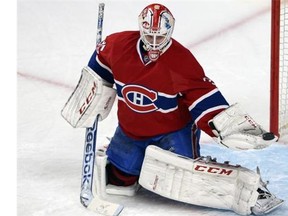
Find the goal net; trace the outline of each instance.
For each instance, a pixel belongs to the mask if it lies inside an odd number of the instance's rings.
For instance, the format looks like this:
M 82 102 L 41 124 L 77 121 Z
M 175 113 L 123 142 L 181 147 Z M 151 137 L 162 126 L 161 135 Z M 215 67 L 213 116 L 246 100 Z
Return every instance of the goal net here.
M 280 141 L 287 142 L 288 144 L 288 0 L 272 0 L 272 7 L 271 15 L 272 13 L 271 32 L 271 84 L 270 107 L 270 130 L 280 136 Z

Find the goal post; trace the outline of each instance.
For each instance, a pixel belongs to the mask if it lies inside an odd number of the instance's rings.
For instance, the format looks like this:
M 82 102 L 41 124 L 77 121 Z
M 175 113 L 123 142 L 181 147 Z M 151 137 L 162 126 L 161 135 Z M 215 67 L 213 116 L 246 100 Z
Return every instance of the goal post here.
M 288 142 L 288 0 L 271 0 L 271 66 L 270 89 L 270 131 L 280 136 L 280 141 Z

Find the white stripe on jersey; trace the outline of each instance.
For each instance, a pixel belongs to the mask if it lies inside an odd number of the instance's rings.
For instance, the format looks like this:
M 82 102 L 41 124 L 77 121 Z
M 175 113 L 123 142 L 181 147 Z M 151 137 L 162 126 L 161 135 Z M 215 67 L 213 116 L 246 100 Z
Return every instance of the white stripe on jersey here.
M 197 125 L 199 120 L 207 114 L 216 110 L 223 109 L 225 109 L 229 107 L 228 105 L 222 105 L 214 107 L 213 107 L 209 109 L 208 109 L 205 111 L 201 113 L 202 114 L 198 116 L 195 120 L 195 124 Z
M 100 61 L 98 57 L 98 54 L 96 57 L 96 60 L 101 67 L 107 70 L 112 74 L 113 74 L 111 69 Z
M 216 87 L 215 89 L 209 92 L 202 96 L 192 103 L 193 104 L 189 106 L 189 111 L 191 111 L 195 106 L 196 108 L 196 105 L 205 99 L 209 97 L 219 91 Z

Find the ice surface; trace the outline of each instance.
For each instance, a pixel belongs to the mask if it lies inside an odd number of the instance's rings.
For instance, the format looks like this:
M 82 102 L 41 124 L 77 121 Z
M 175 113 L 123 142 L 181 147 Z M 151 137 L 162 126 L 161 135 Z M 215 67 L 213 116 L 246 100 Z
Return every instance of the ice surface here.
M 18 123 L 17 168 L 17 208 L 19 216 L 90 216 L 95 215 L 80 205 L 79 198 L 82 158 L 85 129 L 72 129 L 60 115 L 60 111 L 79 79 L 81 68 L 86 65 L 95 47 L 98 1 L 36 1 L 18 0 L 18 54 L 17 65 L 18 69 L 17 104 Z M 174 38 L 189 47 L 204 68 L 208 76 L 215 81 L 230 103 L 240 102 L 255 119 L 268 129 L 270 44 L 270 0 L 261 0 L 245 1 L 241 0 L 195 1 L 158 1 L 170 8 L 176 19 Z M 287 145 L 277 144 L 263 150 L 255 151 L 235 152 L 217 145 L 207 136 L 202 135 L 202 155 L 212 155 L 220 161 L 230 160 L 234 164 L 239 164 L 254 169 L 259 165 L 264 180 L 270 180 L 269 189 L 281 198 L 287 200 L 288 172 L 287 166 L 288 150 Z M 111 199 L 124 205 L 123 216 L 149 215 L 162 216 L 197 215 L 236 215 L 232 212 L 217 210 L 189 205 L 172 201 L 143 190 L 134 198 L 118 197 L 111 197 Z M 130 29 L 137 29 L 137 17 L 143 7 L 153 1 L 104 1 L 106 5 L 104 19 L 104 36 L 114 32 Z M 117 122 L 115 106 L 110 116 L 99 124 L 98 145 L 107 143 L 106 137 L 112 137 Z M 288 216 L 288 206 L 285 204 L 269 215 Z

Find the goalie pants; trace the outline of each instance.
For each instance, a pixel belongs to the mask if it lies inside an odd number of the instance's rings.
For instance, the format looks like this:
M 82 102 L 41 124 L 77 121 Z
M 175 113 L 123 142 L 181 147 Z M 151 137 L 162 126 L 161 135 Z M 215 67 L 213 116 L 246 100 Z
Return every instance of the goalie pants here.
M 119 125 L 109 145 L 107 150 L 108 160 L 121 171 L 131 175 L 140 175 L 141 168 L 144 158 L 146 147 L 150 145 L 155 145 L 163 149 L 194 159 L 200 156 L 200 148 L 199 143 L 200 135 L 200 131 L 194 124 L 190 123 L 183 128 L 177 131 L 143 140 L 136 140 L 125 135 L 123 131 Z

